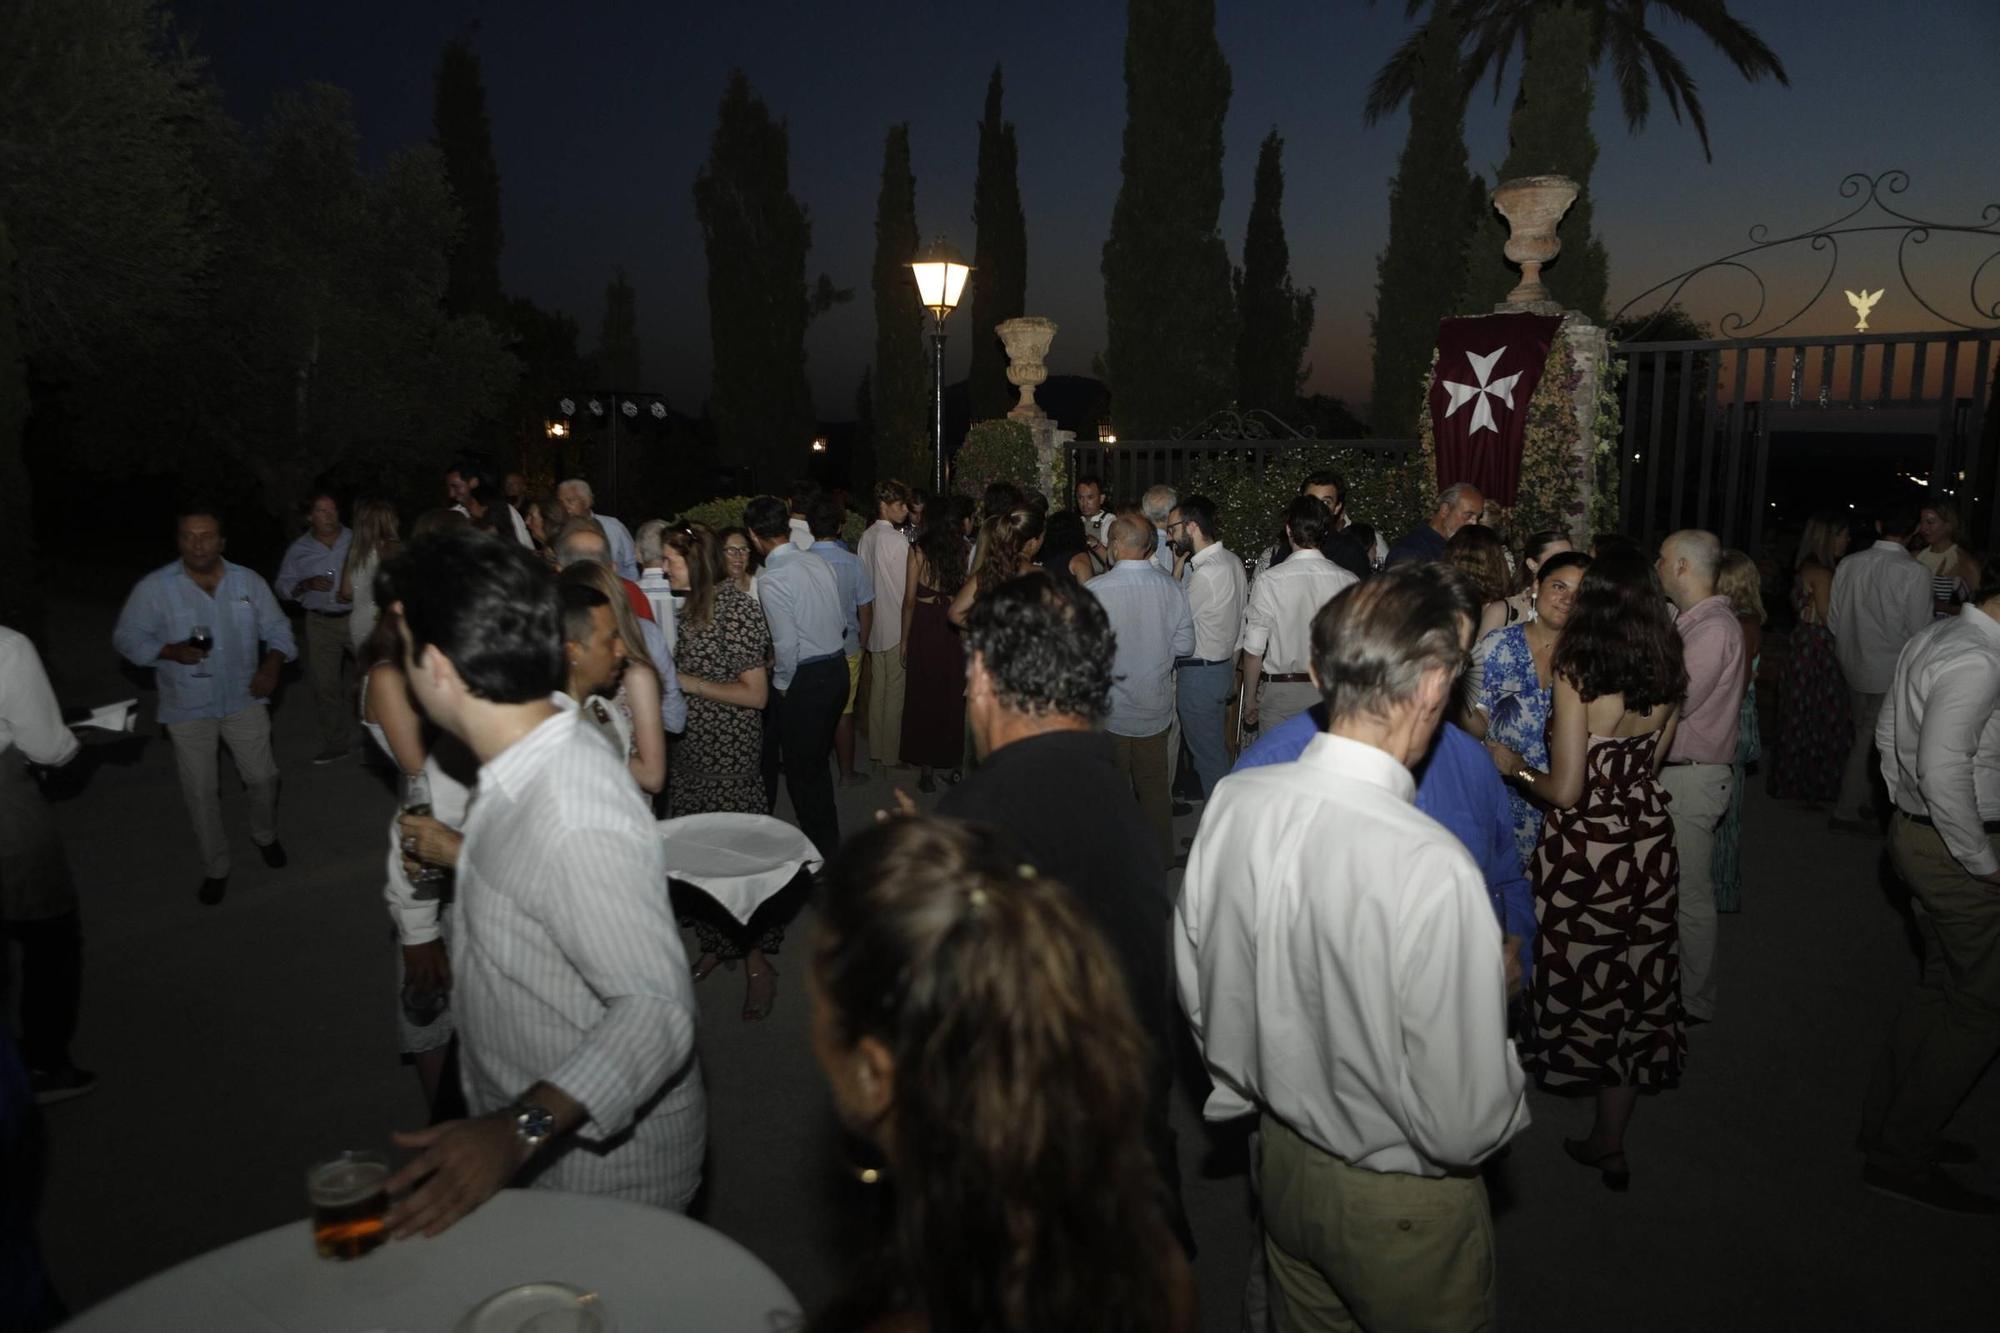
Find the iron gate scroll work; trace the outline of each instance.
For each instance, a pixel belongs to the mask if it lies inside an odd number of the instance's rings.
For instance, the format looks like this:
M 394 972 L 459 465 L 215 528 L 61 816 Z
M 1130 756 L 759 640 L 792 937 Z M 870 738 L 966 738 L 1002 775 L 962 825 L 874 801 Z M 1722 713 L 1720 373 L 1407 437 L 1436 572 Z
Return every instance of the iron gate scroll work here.
M 1612 353 L 1624 362 L 1620 500 L 1625 529 L 1651 539 L 1682 526 L 1713 528 L 1727 545 L 1758 546 L 1770 511 L 1771 437 L 1785 432 L 1934 438 L 1928 477 L 1908 479 L 1959 502 L 1970 533 L 1973 507 L 1985 513 L 1990 544 L 2000 543 L 1995 450 L 1986 440 L 1995 344 L 2000 338 L 2000 203 L 1985 206 L 1977 223 L 1942 223 L 1905 213 L 1892 202 L 1909 188 L 1907 172 L 1847 175 L 1838 192 L 1855 205 L 1826 224 L 1774 239 L 1762 223 L 1749 229 L 1749 246 L 1667 278 L 1633 297 L 1609 321 L 1615 330 L 1642 304 L 1657 301 Z M 1826 298 L 1841 265 L 1841 239 L 1869 235 L 1896 236 L 1896 272 L 1906 296 L 1943 327 L 1933 331 L 1780 336 Z M 1748 314 L 1733 308 L 1719 318 L 1720 339 L 1646 341 L 1694 280 L 1722 269 L 1751 280 L 1756 302 Z M 1964 308 L 1935 301 L 1910 272 L 1911 256 L 1935 236 L 1995 244 L 1969 271 Z M 1765 323 L 1771 291 L 1751 261 L 1787 250 L 1825 256 L 1826 266 L 1812 295 L 1782 319 Z M 1880 294 L 1863 285 L 1846 296 L 1864 322 Z

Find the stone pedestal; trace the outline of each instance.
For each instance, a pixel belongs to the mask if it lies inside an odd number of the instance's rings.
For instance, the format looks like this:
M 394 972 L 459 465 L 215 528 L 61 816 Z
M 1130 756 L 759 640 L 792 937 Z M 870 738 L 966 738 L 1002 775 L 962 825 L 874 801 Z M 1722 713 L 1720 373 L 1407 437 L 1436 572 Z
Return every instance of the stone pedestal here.
M 1067 449 L 1075 440 L 1075 432 L 1059 429 L 1054 419 L 1038 415 L 1026 422 L 1030 431 L 1036 459 L 1036 487 L 1053 508 L 1062 508 L 1064 502 L 1058 498 L 1059 482 Z
M 1579 512 L 1570 516 L 1568 524 L 1572 543 L 1578 550 L 1587 550 L 1594 531 L 1591 518 L 1596 497 L 1597 470 L 1596 460 L 1599 377 L 1609 353 L 1609 331 L 1591 323 L 1586 316 L 1576 312 L 1564 312 L 1563 333 L 1568 337 L 1572 363 L 1578 375 L 1574 399 L 1579 438 L 1572 444 L 1571 459 L 1576 472 Z

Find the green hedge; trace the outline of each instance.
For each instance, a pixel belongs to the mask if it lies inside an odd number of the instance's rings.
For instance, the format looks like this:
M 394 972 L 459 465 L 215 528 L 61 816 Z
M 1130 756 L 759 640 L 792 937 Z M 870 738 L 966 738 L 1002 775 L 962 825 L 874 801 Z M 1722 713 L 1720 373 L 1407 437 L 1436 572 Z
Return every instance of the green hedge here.
M 729 497 L 719 497 L 682 510 L 681 517 L 686 521 L 704 524 L 719 532 L 724 528 L 743 525 L 743 514 L 751 496 L 740 495 Z M 843 523 L 842 538 L 852 550 L 869 523 L 856 511 L 848 509 Z
M 952 487 L 957 493 L 978 498 L 989 483 L 1001 479 L 1032 490 L 1037 487 L 1037 465 L 1031 431 L 1024 422 L 1000 418 L 974 422 L 952 461 Z
M 1370 524 L 1391 544 L 1427 516 L 1429 498 L 1415 461 L 1395 462 L 1332 442 L 1303 442 L 1276 458 L 1266 458 L 1262 479 L 1254 475 L 1250 458 L 1226 455 L 1198 463 L 1179 488 L 1181 495 L 1201 494 L 1215 503 L 1227 548 L 1248 559 L 1275 537 L 1284 508 L 1297 495 L 1302 478 L 1315 469 L 1330 468 L 1340 473 L 1346 482 L 1346 510 L 1354 521 Z

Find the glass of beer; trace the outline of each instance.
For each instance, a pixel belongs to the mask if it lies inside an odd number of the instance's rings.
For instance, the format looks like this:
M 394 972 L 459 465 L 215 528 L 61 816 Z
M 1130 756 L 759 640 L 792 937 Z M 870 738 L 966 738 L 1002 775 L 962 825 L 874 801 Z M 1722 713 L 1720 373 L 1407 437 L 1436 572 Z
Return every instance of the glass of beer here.
M 310 1167 L 307 1182 L 316 1251 L 321 1258 L 340 1260 L 356 1259 L 379 1247 L 387 1238 L 384 1221 L 389 1205 L 386 1183 L 390 1173 L 386 1159 L 380 1153 L 348 1150 Z

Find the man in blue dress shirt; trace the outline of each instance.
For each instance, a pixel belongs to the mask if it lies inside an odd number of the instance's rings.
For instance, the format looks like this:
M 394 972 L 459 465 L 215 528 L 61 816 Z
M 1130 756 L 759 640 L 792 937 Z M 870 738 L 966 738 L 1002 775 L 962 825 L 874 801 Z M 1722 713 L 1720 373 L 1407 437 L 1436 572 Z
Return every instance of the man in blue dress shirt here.
M 792 544 L 788 505 L 777 497 L 758 496 L 745 505 L 744 524 L 766 563 L 759 584 L 760 602 L 768 623 L 773 645 L 772 695 L 766 707 L 766 787 L 775 797 L 774 758 L 781 764 L 799 827 L 825 857 L 837 852 L 841 841 L 829 759 L 835 730 L 848 695 L 846 618 L 834 569 L 821 556 Z
M 1131 781 L 1143 813 L 1156 830 L 1163 863 L 1174 860 L 1168 744 L 1175 705 L 1173 674 L 1175 660 L 1192 654 L 1197 639 L 1185 590 L 1153 562 L 1154 530 L 1142 511 L 1121 511 L 1109 527 L 1107 546 L 1114 565 L 1085 586 L 1103 606 L 1115 638 L 1112 694 L 1105 729 L 1114 739 L 1116 761 Z
M 313 495 L 308 511 L 309 528 L 288 547 L 274 582 L 281 600 L 298 603 L 304 612 L 306 675 L 312 691 L 321 747 L 313 762 L 321 765 L 346 757 L 356 718 L 342 685 L 342 663 L 347 650 L 348 622 L 353 603 L 339 601 L 338 589 L 351 544 L 351 531 L 341 524 L 337 501 L 328 493 Z
M 813 550 L 834 570 L 846 621 L 845 651 L 848 682 L 846 701 L 835 732 L 834 749 L 841 785 L 859 785 L 867 781 L 855 768 L 854 715 L 859 682 L 862 646 L 868 639 L 872 629 L 876 595 L 873 576 L 866 564 L 840 538 L 846 511 L 836 498 L 823 494 L 811 499 L 807 513 Z
M 197 899 L 210 906 L 222 902 L 231 868 L 230 846 L 221 821 L 216 743 L 226 743 L 249 793 L 251 836 L 267 866 L 276 869 L 287 864 L 275 822 L 279 775 L 271 747 L 268 705 L 283 663 L 298 656 L 290 626 L 266 582 L 253 571 L 224 560 L 225 541 L 219 517 L 207 509 L 192 509 L 179 516 L 177 535 L 180 558 L 146 576 L 134 588 L 114 628 L 113 647 L 131 663 L 155 669 L 159 720 L 173 740 L 181 789 L 194 825 L 205 869 Z M 211 646 L 199 649 L 189 642 L 196 625 L 206 629 Z

